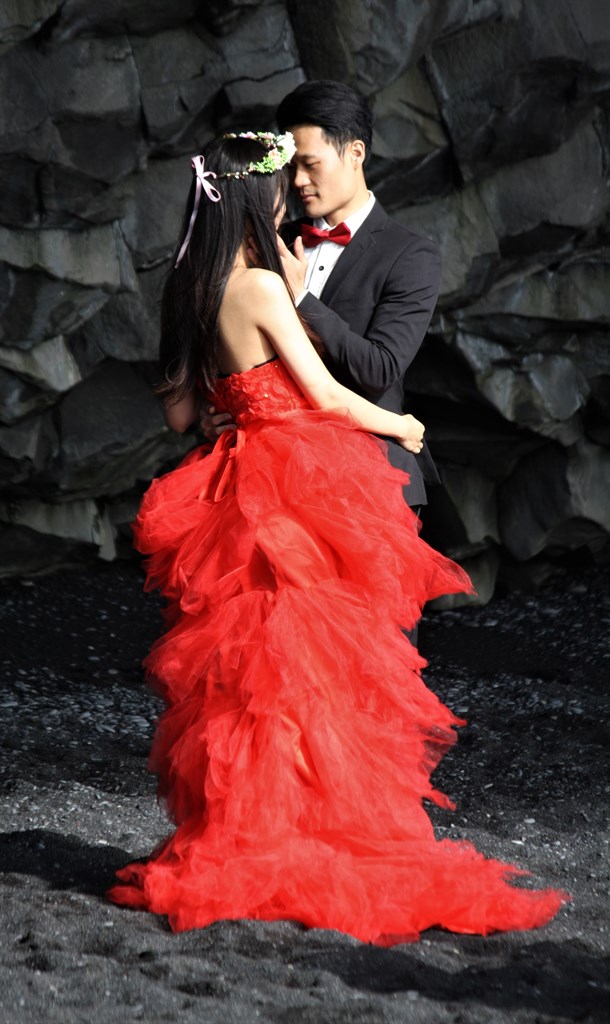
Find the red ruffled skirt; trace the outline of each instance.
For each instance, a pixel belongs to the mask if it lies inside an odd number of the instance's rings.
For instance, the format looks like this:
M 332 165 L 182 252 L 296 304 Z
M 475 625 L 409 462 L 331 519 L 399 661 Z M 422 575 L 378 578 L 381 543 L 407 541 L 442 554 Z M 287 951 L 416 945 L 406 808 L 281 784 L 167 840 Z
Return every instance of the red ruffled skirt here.
M 459 720 L 425 687 L 420 674 L 424 662 L 400 630 L 414 626 L 426 601 L 444 593 L 472 590 L 463 571 L 423 542 L 401 492 L 406 476 L 388 464 L 381 443 L 354 429 L 347 419 L 299 408 L 280 418 L 250 421 L 243 430 L 222 435 L 211 454 L 196 449 L 176 470 L 151 483 L 135 525 L 136 546 L 148 556 L 148 588 L 159 587 L 168 601 L 168 632 L 157 641 L 146 661 L 148 676 L 167 702 L 154 739 L 149 768 L 159 775 L 159 791 L 177 828 L 146 862 L 125 866 L 109 895 L 114 902 L 167 915 L 173 930 L 201 927 L 220 919 L 294 919 L 309 926 L 336 929 L 366 941 L 388 944 L 414 939 L 430 925 L 470 934 L 532 927 L 548 921 L 567 897 L 560 892 L 527 890 L 508 883 L 518 869 L 484 857 L 466 842 L 437 841 L 422 800 L 452 806 L 430 783 L 431 772 L 454 739 Z

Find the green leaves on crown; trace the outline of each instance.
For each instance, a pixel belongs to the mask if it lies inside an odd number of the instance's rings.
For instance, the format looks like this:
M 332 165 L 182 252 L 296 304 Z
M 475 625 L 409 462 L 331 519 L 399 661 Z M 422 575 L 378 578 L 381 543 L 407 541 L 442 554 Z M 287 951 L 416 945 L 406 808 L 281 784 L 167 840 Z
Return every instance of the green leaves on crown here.
M 251 172 L 262 173 L 274 173 L 290 162 L 296 151 L 296 145 L 292 132 L 286 132 L 281 135 L 276 135 L 271 132 L 255 132 L 248 131 L 237 133 L 226 133 L 222 138 L 244 138 L 259 142 L 269 150 L 261 161 L 250 163 L 244 171 L 236 172 L 227 172 L 218 177 L 233 177 L 240 178 Z

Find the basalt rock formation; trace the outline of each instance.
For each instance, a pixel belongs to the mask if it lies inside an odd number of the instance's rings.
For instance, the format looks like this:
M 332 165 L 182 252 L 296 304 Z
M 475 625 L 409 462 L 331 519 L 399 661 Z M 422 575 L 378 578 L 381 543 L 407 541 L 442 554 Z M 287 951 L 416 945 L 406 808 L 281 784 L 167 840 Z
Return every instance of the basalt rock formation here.
M 197 438 L 172 435 L 151 390 L 158 337 L 158 298 L 174 246 L 190 176 L 189 158 L 211 134 L 236 126 L 273 127 L 273 111 L 283 95 L 308 77 L 341 78 L 368 96 L 377 128 L 367 177 L 376 194 L 396 219 L 438 241 L 445 261 L 441 295 L 429 336 L 408 376 L 409 406 L 424 419 L 445 487 L 432 493 L 425 524 L 431 539 L 471 569 L 482 602 L 492 594 L 499 571 L 509 583 L 537 577 L 549 561 L 569 551 L 606 558 L 610 528 L 610 9 L 600 0 L 435 0 L 420 2 L 264 0 L 103 0 L 6 0 L 0 12 L 0 326 L 0 573 L 33 572 L 94 557 L 113 558 L 128 551 L 129 523 L 148 479 L 174 463 Z

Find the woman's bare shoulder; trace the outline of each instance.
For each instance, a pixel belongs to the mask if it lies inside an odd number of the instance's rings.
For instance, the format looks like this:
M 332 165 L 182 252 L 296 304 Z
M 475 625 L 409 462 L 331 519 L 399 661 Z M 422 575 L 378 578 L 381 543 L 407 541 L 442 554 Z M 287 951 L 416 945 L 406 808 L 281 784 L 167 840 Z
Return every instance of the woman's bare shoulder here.
M 249 268 L 233 280 L 233 291 L 249 297 L 271 297 L 288 296 L 287 289 L 280 275 L 272 271 L 261 268 Z

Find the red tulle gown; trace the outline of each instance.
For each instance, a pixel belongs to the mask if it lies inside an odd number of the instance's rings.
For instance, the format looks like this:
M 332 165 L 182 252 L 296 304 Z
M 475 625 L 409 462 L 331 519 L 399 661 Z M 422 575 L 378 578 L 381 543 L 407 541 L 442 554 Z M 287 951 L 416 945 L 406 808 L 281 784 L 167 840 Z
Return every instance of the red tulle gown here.
M 177 469 L 154 481 L 144 498 L 135 528 L 136 547 L 149 556 L 147 588 L 159 588 L 168 600 L 169 631 L 157 641 L 146 661 L 149 678 L 167 701 L 153 744 L 149 767 L 158 774 L 160 794 L 178 828 L 146 861 L 124 867 L 109 895 L 114 902 L 167 915 L 174 930 L 202 927 L 220 919 L 290 919 L 384 945 L 412 939 L 431 925 L 469 934 L 532 927 L 548 921 L 566 897 L 561 892 L 518 889 L 507 881 L 518 869 L 483 857 L 467 842 L 436 841 L 422 799 L 452 806 L 430 783 L 430 773 L 454 738 L 458 720 L 424 685 L 419 672 L 424 662 L 400 630 L 414 626 L 425 601 L 445 593 L 471 590 L 463 570 L 418 539 L 416 518 L 403 502 L 404 474 L 389 465 L 381 443 L 355 428 L 348 415 L 312 411 L 279 359 L 218 381 L 212 401 L 232 414 L 237 430 L 222 434 L 211 453 L 196 449 Z

